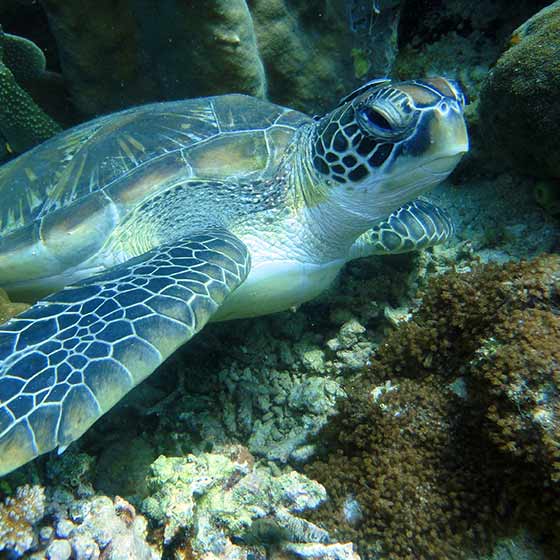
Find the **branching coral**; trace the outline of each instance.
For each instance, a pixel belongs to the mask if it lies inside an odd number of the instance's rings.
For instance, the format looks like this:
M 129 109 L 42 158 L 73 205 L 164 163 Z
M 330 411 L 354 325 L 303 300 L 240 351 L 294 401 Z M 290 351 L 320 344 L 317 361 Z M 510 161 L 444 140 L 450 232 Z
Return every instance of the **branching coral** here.
M 8 551 L 17 557 L 22 555 L 33 546 L 35 538 L 33 527 L 43 516 L 45 512 L 45 503 L 44 488 L 37 486 L 26 486 L 18 487 L 15 497 L 6 498 L 4 505 L 0 503 L 0 551 Z

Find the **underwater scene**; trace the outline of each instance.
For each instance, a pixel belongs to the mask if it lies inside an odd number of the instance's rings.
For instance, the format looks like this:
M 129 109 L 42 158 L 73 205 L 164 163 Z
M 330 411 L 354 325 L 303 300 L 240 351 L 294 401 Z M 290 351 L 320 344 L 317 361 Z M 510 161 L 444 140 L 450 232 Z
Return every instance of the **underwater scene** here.
M 0 0 L 0 560 L 560 560 L 560 0 L 97 0 Z

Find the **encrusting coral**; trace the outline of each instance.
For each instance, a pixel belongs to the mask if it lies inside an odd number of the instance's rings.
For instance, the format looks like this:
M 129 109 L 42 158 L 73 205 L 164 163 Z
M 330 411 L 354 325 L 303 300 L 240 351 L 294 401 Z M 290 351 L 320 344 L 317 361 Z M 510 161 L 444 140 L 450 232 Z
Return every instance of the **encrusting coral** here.
M 16 557 L 22 556 L 26 552 L 34 545 L 36 538 L 33 526 L 45 515 L 45 496 L 43 487 L 26 485 L 18 488 L 14 497 L 7 498 L 4 503 L 0 503 L 0 551 L 6 551 Z
M 467 273 L 449 272 L 433 279 L 427 286 L 418 310 L 387 337 L 371 366 L 347 387 L 348 398 L 340 404 L 339 413 L 323 433 L 328 455 L 308 466 L 306 474 L 324 484 L 332 500 L 314 519 L 336 530 L 335 536 L 358 541 L 361 552 L 386 555 L 390 559 L 464 558 L 470 549 L 487 549 L 502 530 L 519 522 L 535 524 L 546 538 L 554 540 L 560 526 L 560 346 L 560 256 L 550 255 L 526 262 L 479 266 Z

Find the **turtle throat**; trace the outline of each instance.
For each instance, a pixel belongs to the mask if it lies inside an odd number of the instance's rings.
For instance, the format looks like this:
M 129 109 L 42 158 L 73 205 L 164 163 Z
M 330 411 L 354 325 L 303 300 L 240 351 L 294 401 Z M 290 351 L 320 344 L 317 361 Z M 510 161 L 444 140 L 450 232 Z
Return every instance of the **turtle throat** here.
M 342 193 L 339 185 L 333 186 L 322 174 L 318 173 L 312 163 L 312 138 L 314 128 L 313 123 L 301 128 L 294 142 L 295 146 L 285 163 L 286 176 L 289 192 L 293 198 L 292 204 L 306 230 L 308 242 L 313 245 L 309 250 L 322 252 L 325 257 L 336 259 L 346 257 L 351 246 L 358 237 L 383 218 L 372 215 L 366 201 L 353 200 L 354 196 L 361 196 L 357 190 L 353 193 Z

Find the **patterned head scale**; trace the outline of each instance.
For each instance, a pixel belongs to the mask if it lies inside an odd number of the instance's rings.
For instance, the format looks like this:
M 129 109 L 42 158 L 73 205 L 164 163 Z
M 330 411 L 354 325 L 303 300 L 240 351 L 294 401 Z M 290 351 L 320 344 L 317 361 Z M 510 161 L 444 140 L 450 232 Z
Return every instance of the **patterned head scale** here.
M 463 153 L 468 148 L 463 116 L 465 100 L 458 83 L 439 77 L 422 80 L 394 83 L 387 79 L 373 80 L 344 98 L 336 109 L 319 120 L 317 124 L 317 132 L 312 148 L 312 161 L 317 171 L 334 184 L 352 184 L 370 180 L 375 181 L 377 177 L 398 171 L 399 165 L 406 159 L 409 167 L 411 158 L 416 158 L 416 166 L 440 155 L 438 151 L 444 150 L 446 143 L 452 151 L 457 144 L 457 151 Z

